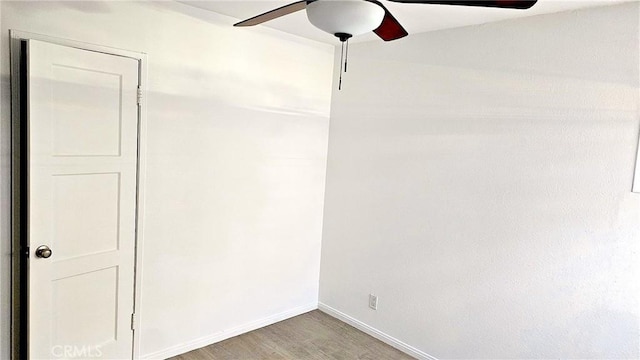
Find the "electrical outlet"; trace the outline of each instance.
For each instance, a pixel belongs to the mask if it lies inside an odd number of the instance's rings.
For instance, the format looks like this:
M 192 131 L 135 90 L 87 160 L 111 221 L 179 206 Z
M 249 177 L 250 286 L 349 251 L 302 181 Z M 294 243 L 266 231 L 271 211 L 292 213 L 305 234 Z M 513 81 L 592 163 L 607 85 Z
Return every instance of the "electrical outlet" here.
M 377 310 L 378 302 L 378 298 L 376 295 L 370 294 L 369 297 L 369 307 L 374 310 Z

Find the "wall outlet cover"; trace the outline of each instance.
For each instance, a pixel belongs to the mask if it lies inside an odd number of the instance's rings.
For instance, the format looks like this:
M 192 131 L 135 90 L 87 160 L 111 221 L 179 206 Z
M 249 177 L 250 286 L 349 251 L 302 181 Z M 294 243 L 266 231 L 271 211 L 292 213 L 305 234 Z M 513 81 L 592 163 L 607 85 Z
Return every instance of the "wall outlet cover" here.
M 369 307 L 374 310 L 377 310 L 378 302 L 378 298 L 376 295 L 370 294 L 369 297 Z

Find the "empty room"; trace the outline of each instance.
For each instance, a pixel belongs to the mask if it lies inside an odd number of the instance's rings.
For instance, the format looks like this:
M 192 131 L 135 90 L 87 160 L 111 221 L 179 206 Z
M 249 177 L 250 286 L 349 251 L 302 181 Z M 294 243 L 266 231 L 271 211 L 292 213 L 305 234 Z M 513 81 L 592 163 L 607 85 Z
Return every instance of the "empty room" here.
M 345 359 L 640 359 L 640 0 L 533 0 L 89 1 L 0 1 L 0 15 L 0 359 L 172 359 L 176 360 Z

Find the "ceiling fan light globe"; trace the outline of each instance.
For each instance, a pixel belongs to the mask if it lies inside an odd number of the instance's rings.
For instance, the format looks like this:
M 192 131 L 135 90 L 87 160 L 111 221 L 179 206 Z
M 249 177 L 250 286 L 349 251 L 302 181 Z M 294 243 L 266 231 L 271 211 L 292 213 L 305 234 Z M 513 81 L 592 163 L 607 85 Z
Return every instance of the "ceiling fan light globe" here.
M 380 25 L 385 15 L 385 10 L 380 6 L 374 3 L 362 0 L 318 0 L 307 4 L 306 8 L 307 16 L 309 20 L 313 25 L 322 30 L 331 34 L 343 33 L 354 36 L 366 33 L 377 29 Z

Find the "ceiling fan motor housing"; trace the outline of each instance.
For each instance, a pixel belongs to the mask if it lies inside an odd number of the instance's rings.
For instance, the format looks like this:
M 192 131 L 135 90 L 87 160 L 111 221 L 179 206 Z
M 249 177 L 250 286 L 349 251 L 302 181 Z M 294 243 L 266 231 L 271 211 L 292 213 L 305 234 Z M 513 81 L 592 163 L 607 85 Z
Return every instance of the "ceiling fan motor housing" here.
M 308 20 L 315 26 L 320 29 L 333 35 L 344 34 L 355 36 L 369 32 L 379 27 L 385 15 L 385 9 L 375 3 L 364 0 L 317 0 L 307 4 L 306 9 Z

